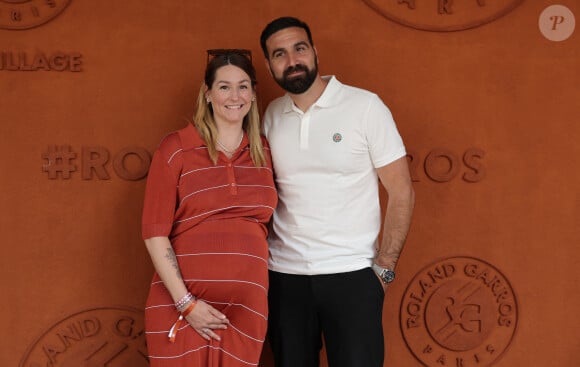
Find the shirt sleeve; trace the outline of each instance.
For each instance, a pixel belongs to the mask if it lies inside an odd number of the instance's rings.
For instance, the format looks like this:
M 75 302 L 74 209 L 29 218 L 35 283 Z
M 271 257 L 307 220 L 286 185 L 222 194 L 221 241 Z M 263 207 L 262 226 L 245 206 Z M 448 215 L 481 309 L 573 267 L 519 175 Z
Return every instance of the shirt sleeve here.
M 271 103 L 267 108 L 263 116 L 262 121 L 262 133 L 267 139 L 269 136 L 269 134 L 272 123 L 272 118 L 273 120 L 272 114 L 273 114 L 272 110 L 273 108 Z
M 366 118 L 366 138 L 368 142 L 370 155 L 375 168 L 382 167 L 406 155 L 406 150 L 391 113 L 388 108 L 377 95 L 374 95 L 370 102 L 368 112 Z
M 172 229 L 177 203 L 177 199 L 178 195 L 177 190 L 180 171 L 177 167 L 179 167 L 181 149 L 175 144 L 171 144 L 171 140 L 175 140 L 176 136 L 174 134 L 173 139 L 166 138 L 160 145 L 154 154 L 150 167 L 146 185 L 142 218 L 142 238 L 146 239 L 159 236 L 169 236 Z

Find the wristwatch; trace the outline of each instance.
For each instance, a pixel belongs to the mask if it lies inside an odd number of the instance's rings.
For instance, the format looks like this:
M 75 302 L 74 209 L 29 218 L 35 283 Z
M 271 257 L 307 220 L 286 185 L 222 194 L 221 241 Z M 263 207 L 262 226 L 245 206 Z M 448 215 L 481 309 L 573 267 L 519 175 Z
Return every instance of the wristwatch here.
M 373 263 L 372 268 L 382 281 L 383 283 L 387 284 L 392 282 L 395 278 L 395 272 L 389 269 L 385 268 Z

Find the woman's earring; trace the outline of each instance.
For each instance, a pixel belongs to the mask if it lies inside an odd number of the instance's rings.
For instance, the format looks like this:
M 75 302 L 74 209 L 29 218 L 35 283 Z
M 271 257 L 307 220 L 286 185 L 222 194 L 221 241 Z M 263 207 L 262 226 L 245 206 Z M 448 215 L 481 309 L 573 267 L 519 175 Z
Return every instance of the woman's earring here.
M 208 98 L 206 98 L 206 103 L 209 104 L 210 103 L 210 99 Z

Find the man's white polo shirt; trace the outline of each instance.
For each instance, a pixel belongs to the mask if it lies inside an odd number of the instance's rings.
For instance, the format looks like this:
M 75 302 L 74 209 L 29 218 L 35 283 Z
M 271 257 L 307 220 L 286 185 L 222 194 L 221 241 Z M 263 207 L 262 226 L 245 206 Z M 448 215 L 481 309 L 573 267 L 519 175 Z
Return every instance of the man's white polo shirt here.
M 376 169 L 406 155 L 406 151 L 390 112 L 377 95 L 367 91 L 342 84 L 334 76 L 322 77 L 329 81 L 323 94 L 305 113 L 299 110 L 288 95 L 276 99 L 268 106 L 264 118 L 264 130 L 270 144 L 279 196 L 279 203 L 273 218 L 273 231 L 269 237 L 270 250 L 269 269 L 279 272 L 294 274 L 324 274 L 354 271 L 370 266 L 375 255 L 377 239 L 381 225 L 381 216 Z

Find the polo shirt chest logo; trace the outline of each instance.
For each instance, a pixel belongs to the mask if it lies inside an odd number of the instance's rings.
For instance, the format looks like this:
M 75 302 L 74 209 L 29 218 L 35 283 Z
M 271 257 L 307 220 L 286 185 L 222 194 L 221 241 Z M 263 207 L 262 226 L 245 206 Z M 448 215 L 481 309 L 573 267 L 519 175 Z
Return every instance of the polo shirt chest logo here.
M 342 135 L 339 133 L 335 133 L 332 138 L 334 142 L 338 143 L 342 141 Z

